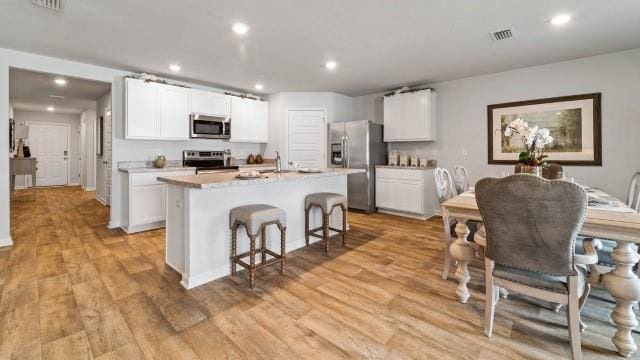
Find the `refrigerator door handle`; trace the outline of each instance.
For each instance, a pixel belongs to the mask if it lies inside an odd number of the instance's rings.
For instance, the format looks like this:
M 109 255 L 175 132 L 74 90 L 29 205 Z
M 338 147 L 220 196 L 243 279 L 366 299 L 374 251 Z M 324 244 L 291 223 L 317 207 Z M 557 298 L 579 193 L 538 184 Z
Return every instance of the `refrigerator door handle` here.
M 345 164 L 345 168 L 349 168 L 350 166 L 350 157 L 349 140 L 347 136 L 345 136 L 345 156 L 344 154 L 345 159 L 343 159 L 343 160 Z

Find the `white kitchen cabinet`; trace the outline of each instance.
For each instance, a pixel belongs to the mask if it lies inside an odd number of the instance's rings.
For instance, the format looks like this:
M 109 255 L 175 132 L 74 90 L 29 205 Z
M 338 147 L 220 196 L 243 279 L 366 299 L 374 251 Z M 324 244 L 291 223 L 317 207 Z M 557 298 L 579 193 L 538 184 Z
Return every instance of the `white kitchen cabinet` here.
M 152 83 L 147 83 L 137 80 L 127 79 L 126 84 L 126 101 L 125 105 L 126 111 L 126 138 L 153 138 L 160 137 L 160 129 L 158 119 L 158 108 L 157 87 Z
M 189 138 L 188 113 L 189 115 L 189 93 L 178 87 L 173 86 L 163 87 L 158 88 L 159 102 L 159 112 L 160 136 L 165 139 L 170 139 L 183 140 Z
M 433 169 L 410 169 L 382 167 L 376 167 L 376 206 L 383 212 L 388 212 L 401 215 L 408 215 L 412 217 L 425 218 L 431 217 L 439 212 L 439 204 L 437 200 L 434 180 L 433 179 Z
M 190 91 L 190 112 L 192 113 L 229 118 L 230 116 L 230 96 L 223 94 L 194 89 Z
M 167 177 L 185 175 L 194 175 L 196 170 L 184 170 L 176 167 L 175 171 L 129 172 L 128 175 L 128 204 L 125 205 L 128 211 L 127 222 L 122 228 L 126 233 L 133 233 L 165 227 L 166 212 L 167 184 L 157 180 L 158 177 Z
M 175 86 L 161 84 L 134 79 L 125 79 L 125 139 L 184 140 L 189 139 L 189 89 Z
M 435 92 L 430 89 L 384 97 L 384 142 L 407 141 L 436 141 L 436 118 L 435 105 L 436 101 Z
M 237 97 L 231 97 L 231 135 L 230 142 L 237 142 L 264 143 L 268 142 L 268 125 L 269 113 L 268 102 L 241 98 Z

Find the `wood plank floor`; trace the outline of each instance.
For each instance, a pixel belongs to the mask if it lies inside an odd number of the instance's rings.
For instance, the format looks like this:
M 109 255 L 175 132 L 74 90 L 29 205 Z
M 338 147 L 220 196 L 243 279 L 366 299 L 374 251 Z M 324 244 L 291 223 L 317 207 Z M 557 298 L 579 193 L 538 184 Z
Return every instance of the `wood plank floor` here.
M 11 230 L 15 246 L 0 252 L 0 359 L 254 359 L 342 359 L 346 358 L 481 359 L 531 358 L 544 360 L 568 358 L 569 352 L 564 310 L 554 313 L 545 304 L 513 294 L 498 305 L 494 335 L 490 340 L 483 335 L 484 290 L 480 260 L 472 265 L 471 299 L 466 306 L 455 301 L 455 280 L 443 281 L 440 276 L 443 259 L 443 233 L 440 219 L 421 221 L 380 214 L 350 214 L 351 227 L 346 248 L 336 243 L 327 256 L 319 243 L 290 254 L 283 277 L 273 268 L 258 273 L 256 290 L 248 289 L 244 275 L 224 278 L 188 291 L 180 287 L 178 274 L 164 265 L 164 230 L 129 235 L 106 228 L 108 210 L 93 199 L 94 194 L 75 188 L 39 189 L 37 201 L 32 202 L 28 191 L 18 191 L 11 205 Z M 609 339 L 615 331 L 608 318 L 613 305 L 604 290 L 595 290 L 582 315 L 588 326 L 582 340 L 585 359 L 618 358 Z

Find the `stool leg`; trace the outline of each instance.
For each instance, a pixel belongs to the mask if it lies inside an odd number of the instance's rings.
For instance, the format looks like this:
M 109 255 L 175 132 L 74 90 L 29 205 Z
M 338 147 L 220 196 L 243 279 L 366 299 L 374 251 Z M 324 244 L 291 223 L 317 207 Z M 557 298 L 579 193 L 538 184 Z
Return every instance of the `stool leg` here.
M 341 205 L 342 217 L 342 223 L 343 221 L 342 228 L 342 245 L 344 246 L 346 242 L 345 240 L 345 236 L 347 229 L 347 208 L 343 205 Z
M 286 227 L 279 225 L 280 232 L 281 236 L 281 250 L 280 254 L 281 258 L 280 267 L 280 271 L 281 275 L 284 275 L 284 267 L 286 260 L 285 250 L 286 246 L 285 247 L 286 239 Z
M 237 254 L 237 230 L 238 226 L 234 224 L 232 228 L 232 237 L 231 258 L 231 275 L 236 275 L 236 265 L 235 258 Z
M 329 253 L 329 214 L 325 214 L 323 211 L 323 238 L 325 242 L 325 252 Z
M 255 274 L 256 270 L 255 259 L 255 249 L 256 237 L 258 236 L 250 236 L 250 250 L 249 254 L 250 258 L 249 277 L 249 280 L 250 288 L 253 289 L 255 281 Z
M 261 262 L 264 263 L 266 262 L 266 226 L 263 226 L 261 230 Z
M 310 206 L 309 208 L 305 208 L 305 236 L 306 246 L 309 246 L 309 218 Z

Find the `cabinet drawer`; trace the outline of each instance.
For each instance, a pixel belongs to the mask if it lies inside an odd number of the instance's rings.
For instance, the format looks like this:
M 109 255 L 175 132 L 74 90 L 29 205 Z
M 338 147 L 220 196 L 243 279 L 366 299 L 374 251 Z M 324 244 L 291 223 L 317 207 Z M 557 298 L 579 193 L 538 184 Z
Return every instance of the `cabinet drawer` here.
M 384 168 L 376 168 L 376 178 L 388 179 L 409 180 L 421 181 L 423 177 L 423 171 L 419 170 L 398 169 Z
M 194 175 L 196 171 L 190 170 L 186 171 L 180 170 L 178 171 L 150 172 L 148 173 L 139 173 L 131 174 L 131 181 L 130 179 L 131 186 L 140 186 L 157 185 L 166 184 L 157 180 L 158 177 L 167 177 L 187 175 Z

